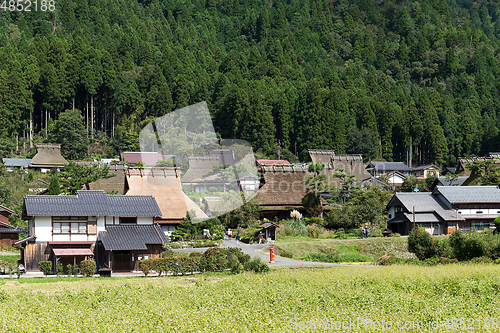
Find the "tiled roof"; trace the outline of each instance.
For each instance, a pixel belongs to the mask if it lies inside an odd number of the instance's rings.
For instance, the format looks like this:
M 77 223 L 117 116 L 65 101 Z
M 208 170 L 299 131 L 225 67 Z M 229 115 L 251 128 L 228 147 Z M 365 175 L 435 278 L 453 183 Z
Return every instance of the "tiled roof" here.
M 119 226 L 107 226 L 106 231 L 99 231 L 98 240 L 102 242 L 106 250 L 143 250 L 147 249 L 147 244 L 161 244 L 169 242 L 164 233 L 158 225 L 121 225 Z
M 24 233 L 25 231 L 25 229 L 20 227 L 14 227 L 10 228 L 6 227 L 1 227 L 0 225 L 0 233 Z
M 372 177 L 365 179 L 356 184 L 356 186 L 358 186 L 362 188 L 366 187 L 367 184 L 371 184 L 375 186 L 379 186 L 383 188 L 388 187 L 389 187 L 389 185 L 373 177 Z
M 75 196 L 65 195 L 52 196 L 50 195 L 29 195 L 25 197 L 26 214 L 29 216 L 87 216 L 91 215 L 102 216 L 106 215 L 111 216 L 161 216 L 162 214 L 153 196 L 151 195 L 138 195 L 134 196 L 126 195 L 107 195 L 102 191 L 90 191 L 80 190 Z
M 438 192 L 443 195 L 446 200 L 451 203 L 500 203 L 500 189 L 496 186 L 462 186 L 458 187 L 454 186 L 437 186 L 434 192 Z
M 2 159 L 6 167 L 19 167 L 24 166 L 22 167 L 27 167 L 31 164 L 31 159 L 10 158 L 9 158 L 4 158 Z
M 432 168 L 441 170 L 442 169 L 434 165 L 430 164 L 427 165 L 423 165 L 413 168 L 411 168 L 411 171 L 418 171 L 427 169 Z
M 407 166 L 402 162 L 372 162 L 368 165 L 370 169 L 370 166 L 377 171 L 385 172 L 392 171 L 400 171 L 405 172 L 410 171 L 410 168 Z
M 440 186 L 449 186 L 453 185 L 456 186 L 460 186 L 470 177 L 464 177 L 460 176 L 455 179 L 446 179 L 446 177 L 437 177 L 437 185 Z
M 397 192 L 391 200 L 387 206 L 394 206 L 394 201 L 398 201 L 405 207 L 408 212 L 413 212 L 413 210 L 417 213 L 435 213 L 439 215 L 443 220 L 450 220 L 454 221 L 464 219 L 461 217 L 457 216 L 456 212 L 449 208 L 443 203 L 439 199 L 438 197 L 431 192 L 421 192 L 417 193 L 409 192 Z
M 434 222 L 438 223 L 444 220 L 438 216 L 436 213 L 415 213 L 415 220 L 416 223 L 429 222 Z M 411 213 L 404 213 L 404 214 L 409 221 L 412 222 L 414 221 L 413 218 L 413 214 Z
M 0 211 L 6 211 L 10 213 L 11 214 L 12 214 L 15 212 L 13 211 L 8 208 L 1 205 L 0 206 Z
M 290 165 L 290 162 L 286 160 L 272 160 L 262 159 L 258 159 L 255 161 L 259 164 L 257 165 L 278 165 L 276 164 L 283 165 Z

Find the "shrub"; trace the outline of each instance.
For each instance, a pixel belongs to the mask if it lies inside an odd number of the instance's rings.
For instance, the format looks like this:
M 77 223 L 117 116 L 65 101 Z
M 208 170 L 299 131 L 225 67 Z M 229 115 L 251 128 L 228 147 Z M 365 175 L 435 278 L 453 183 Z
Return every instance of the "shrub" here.
M 391 232 L 391 237 L 401 237 L 401 234 L 393 232 L 392 234 Z
M 71 277 L 72 275 L 73 270 L 72 272 L 72 266 L 71 264 L 67 264 L 66 268 L 68 277 Z
M 278 249 L 277 254 L 280 256 L 288 258 L 292 258 L 293 257 L 293 253 L 290 251 L 284 249 L 278 248 L 276 249 Z
M 51 273 L 52 269 L 52 265 L 53 265 L 52 261 L 41 261 L 38 263 L 40 270 L 45 274 L 43 275 L 48 275 Z
M 61 276 L 64 272 L 63 264 L 61 262 L 57 262 L 57 276 Z
M 94 275 L 96 271 L 96 262 L 93 260 L 85 260 L 80 263 L 80 266 L 82 275 L 86 277 L 90 277 Z
M 408 238 L 408 250 L 416 255 L 419 260 L 423 260 L 429 258 L 439 255 L 440 247 L 437 240 L 433 239 L 431 235 L 423 228 L 413 229 Z
M 242 266 L 238 260 L 238 258 L 233 254 L 229 254 L 228 257 L 228 263 L 232 274 L 238 274 L 242 272 Z
M 170 257 L 174 257 L 174 251 L 171 249 L 167 249 L 162 252 L 162 256 L 163 258 Z
M 334 262 L 372 262 L 371 258 L 368 257 L 364 255 L 357 253 L 339 253 L 334 256 Z
M 139 263 L 139 270 L 141 270 L 144 274 L 147 277 L 151 269 L 151 262 L 147 259 L 145 260 L 140 260 Z
M 163 273 L 167 274 L 170 273 L 173 275 L 183 275 L 188 273 L 192 273 L 198 270 L 199 261 L 195 258 L 151 258 L 153 259 L 142 260 L 143 263 L 142 266 L 145 269 L 153 270 L 157 272 L 160 277 Z M 139 264 L 141 265 L 141 261 Z
M 453 254 L 459 261 L 469 260 L 473 258 L 483 256 L 485 251 L 485 247 L 483 242 L 478 234 L 468 234 L 466 235 L 459 230 L 458 230 L 451 234 L 449 239 L 449 243 L 453 250 Z
M 79 269 L 78 264 L 77 266 L 76 264 L 72 266 L 72 273 L 75 277 L 76 276 L 79 274 Z
M 348 229 L 347 233 L 353 236 L 358 238 L 362 238 L 364 237 L 363 233 L 363 229 L 359 228 Z
M 189 255 L 190 258 L 201 258 L 203 255 L 203 253 L 197 252 L 191 252 Z
M 287 227 L 292 229 L 295 230 L 297 236 L 301 236 L 306 237 L 308 234 L 308 230 L 301 220 L 295 219 L 289 219 L 285 224 L 285 228 Z
M 268 272 L 270 267 L 259 258 L 257 257 L 255 258 L 251 259 L 246 263 L 244 267 L 245 271 L 253 271 L 256 273 L 261 273 Z

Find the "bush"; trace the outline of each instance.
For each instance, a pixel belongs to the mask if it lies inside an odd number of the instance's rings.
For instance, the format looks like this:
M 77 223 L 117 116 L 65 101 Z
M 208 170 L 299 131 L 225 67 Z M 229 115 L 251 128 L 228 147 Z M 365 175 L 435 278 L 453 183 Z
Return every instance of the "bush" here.
M 306 237 L 308 234 L 308 230 L 307 228 L 301 220 L 295 219 L 289 219 L 285 224 L 285 228 L 287 228 L 287 227 L 292 229 L 295 231 L 295 235 L 293 236 L 301 236 Z
M 162 256 L 163 258 L 170 257 L 174 257 L 174 251 L 170 249 L 165 249 L 167 250 L 162 251 Z
M 201 258 L 203 255 L 203 253 L 197 252 L 191 252 L 189 255 L 190 258 Z
M 277 249 L 278 251 L 277 250 L 277 255 L 287 258 L 291 258 L 293 257 L 293 253 L 290 251 L 283 249 L 282 249 L 278 247 Z
M 52 265 L 53 265 L 52 261 L 41 261 L 37 264 L 39 265 L 39 269 L 45 274 L 43 275 L 48 275 L 51 273 L 52 269 Z
M 61 262 L 57 262 L 57 276 L 61 276 L 64 272 L 63 264 Z
M 363 229 L 359 228 L 348 229 L 347 233 L 353 236 L 358 238 L 362 238 L 364 237 L 363 233 Z
M 257 258 L 250 259 L 244 266 L 245 271 L 252 271 L 256 273 L 264 273 L 269 271 L 269 266 L 260 259 L 261 258 L 255 257 Z
M 71 277 L 72 275 L 72 271 L 73 273 L 72 269 L 73 269 L 71 264 L 67 264 L 66 268 L 68 277 Z
M 227 264 L 225 256 L 226 254 L 222 252 L 219 248 L 212 247 L 212 248 L 207 249 L 199 261 L 199 265 L 200 271 L 207 272 L 215 272 L 222 271 L 226 268 Z
M 76 264 L 72 266 L 72 274 L 76 277 L 79 273 L 79 269 L 78 264 L 77 266 Z
M 372 262 L 371 258 L 368 257 L 364 255 L 357 253 L 339 253 L 334 256 L 334 262 Z
M 144 274 L 147 277 L 151 269 L 151 261 L 147 261 L 150 259 L 145 259 L 147 260 L 140 260 L 139 263 L 139 270 L 141 270 Z
M 391 232 L 391 237 L 401 237 L 401 234 L 393 232 L 392 234 Z
M 82 275 L 86 277 L 92 277 L 96 272 L 96 262 L 93 260 L 85 260 L 80 263 L 80 267 Z
M 183 275 L 188 273 L 192 273 L 198 270 L 199 264 L 198 259 L 194 258 L 151 258 L 153 259 L 142 260 L 142 268 L 149 271 L 153 270 L 157 272 L 159 277 L 164 273 L 168 275 L 169 273 L 173 275 Z M 139 264 L 141 265 L 141 261 Z
M 479 235 L 474 233 L 467 235 L 458 230 L 451 234 L 449 240 L 449 244 L 453 250 L 453 254 L 459 261 L 469 260 L 476 257 L 480 257 L 484 255 L 485 251 L 485 246 Z
M 408 248 L 409 252 L 414 253 L 420 261 L 422 260 L 440 255 L 440 251 L 441 247 L 438 241 L 432 238 L 432 236 L 423 228 L 413 229 L 408 238 Z

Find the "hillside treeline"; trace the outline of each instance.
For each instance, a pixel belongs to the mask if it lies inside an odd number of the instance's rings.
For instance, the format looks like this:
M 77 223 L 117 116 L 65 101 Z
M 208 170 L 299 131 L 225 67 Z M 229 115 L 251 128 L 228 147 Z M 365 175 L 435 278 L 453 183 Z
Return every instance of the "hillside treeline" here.
M 217 133 L 226 138 L 238 138 L 250 141 L 259 156 L 276 157 L 279 145 L 283 157 L 304 159 L 308 148 L 333 149 L 338 153 L 362 153 L 368 158 L 406 161 L 411 150 L 414 163 L 453 164 L 458 156 L 483 154 L 499 150 L 500 106 L 498 102 L 500 83 L 499 41 L 500 25 L 500 4 L 494 1 L 442 0 L 403 1 L 385 0 L 155 0 L 151 1 L 85 0 L 56 0 L 56 11 L 34 12 L 0 11 L 0 149 L 4 156 L 12 154 L 12 145 L 44 140 L 61 112 L 73 108 L 81 110 L 90 137 L 99 137 L 111 147 L 107 154 L 115 154 L 120 150 L 137 150 L 139 130 L 154 118 L 190 104 L 207 100 Z

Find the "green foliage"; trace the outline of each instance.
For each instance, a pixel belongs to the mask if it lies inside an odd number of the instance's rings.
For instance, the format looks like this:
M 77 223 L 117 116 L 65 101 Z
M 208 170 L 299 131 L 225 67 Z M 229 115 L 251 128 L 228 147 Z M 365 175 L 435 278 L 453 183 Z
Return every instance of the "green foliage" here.
M 269 271 L 269 266 L 265 263 L 258 257 L 248 260 L 244 266 L 244 270 L 247 271 L 252 271 L 256 273 L 265 273 Z
M 50 130 L 49 141 L 53 143 L 57 143 L 61 144 L 61 153 L 66 159 L 71 160 L 83 159 L 86 158 L 89 144 L 87 136 L 87 132 L 84 125 L 84 118 L 79 110 L 73 109 L 60 113 L 52 128 Z
M 139 263 L 139 269 L 147 276 L 149 272 L 153 270 L 160 276 L 164 273 L 167 275 L 179 275 L 191 274 L 197 270 L 198 270 L 198 258 L 153 258 L 151 259 L 141 260 Z
M 64 171 L 59 173 L 58 176 L 62 187 L 67 190 L 69 194 L 76 194 L 77 191 L 82 189 L 84 185 L 86 190 L 90 190 L 89 184 L 102 178 L 108 178 L 116 176 L 114 173 L 110 174 L 109 171 L 109 165 L 107 165 L 100 167 L 97 165 L 93 165 L 89 166 L 78 164 L 72 161 L 65 165 Z
M 476 257 L 480 257 L 484 255 L 485 251 L 485 245 L 479 234 L 475 233 L 467 234 L 463 233 L 459 230 L 452 233 L 449 239 L 449 243 L 453 251 L 453 255 L 460 261 L 469 260 Z
M 277 255 L 288 258 L 292 258 L 293 257 L 293 253 L 292 252 L 278 247 Z
M 68 277 L 71 277 L 73 273 L 73 265 L 69 264 L 67 264 L 66 269 Z
M 96 264 L 95 260 L 84 260 L 80 263 L 80 267 L 81 273 L 84 277 L 93 277 L 96 272 Z
M 47 275 L 51 273 L 53 264 L 52 261 L 40 261 L 38 264 L 38 265 L 40 269 L 44 274 L 45 275 Z
M 59 179 L 56 175 L 52 175 L 51 179 L 50 180 L 50 184 L 48 190 L 47 195 L 59 195 L 61 192 L 59 183 Z
M 471 173 L 477 176 L 478 182 L 482 185 L 500 185 L 500 167 L 494 164 L 492 160 L 476 160 L 472 163 L 467 163 L 466 168 L 471 171 Z
M 432 238 L 432 236 L 422 228 L 419 228 L 412 230 L 408 237 L 408 251 L 415 254 L 419 260 L 422 260 L 434 257 L 440 255 L 440 249 L 438 241 Z
M 61 276 L 64 272 L 64 268 L 61 262 L 57 262 L 57 273 L 56 271 L 57 276 Z
M 307 228 L 300 219 L 288 219 L 285 224 L 285 228 L 293 229 L 295 231 L 295 235 L 297 236 L 301 236 L 306 237 L 308 234 L 308 230 Z

